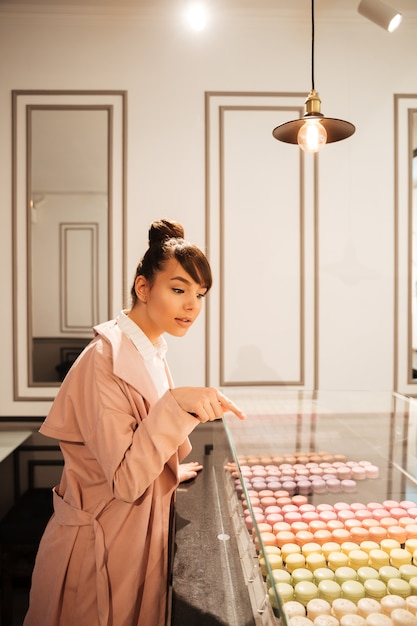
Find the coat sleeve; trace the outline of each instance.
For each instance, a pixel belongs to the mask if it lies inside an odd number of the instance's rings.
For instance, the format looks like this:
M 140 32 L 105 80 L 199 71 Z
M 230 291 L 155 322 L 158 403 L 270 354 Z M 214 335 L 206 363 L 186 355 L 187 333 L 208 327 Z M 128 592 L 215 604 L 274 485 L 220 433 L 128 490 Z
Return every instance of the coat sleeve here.
M 102 468 L 116 498 L 129 502 L 137 501 L 165 468 L 170 477 L 170 487 L 178 482 L 177 469 L 178 460 L 170 464 L 174 472 L 165 467 L 199 422 L 180 407 L 169 390 L 149 408 L 141 392 L 114 374 L 111 347 L 104 341 L 99 343 L 79 363 L 74 371 L 63 394 L 63 414 L 71 414 L 76 419 L 83 441 Z

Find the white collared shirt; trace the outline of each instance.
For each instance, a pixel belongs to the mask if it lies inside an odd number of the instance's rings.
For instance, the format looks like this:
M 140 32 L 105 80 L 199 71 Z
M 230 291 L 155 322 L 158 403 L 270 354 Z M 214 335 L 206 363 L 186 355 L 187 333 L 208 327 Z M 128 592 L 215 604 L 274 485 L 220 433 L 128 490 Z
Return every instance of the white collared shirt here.
M 126 311 L 121 311 L 117 318 L 117 322 L 121 330 L 133 343 L 143 358 L 149 373 L 156 387 L 159 397 L 160 397 L 170 388 L 165 365 L 165 357 L 167 350 L 167 344 L 163 336 L 160 336 L 158 342 L 154 345 L 136 323 L 126 315 Z

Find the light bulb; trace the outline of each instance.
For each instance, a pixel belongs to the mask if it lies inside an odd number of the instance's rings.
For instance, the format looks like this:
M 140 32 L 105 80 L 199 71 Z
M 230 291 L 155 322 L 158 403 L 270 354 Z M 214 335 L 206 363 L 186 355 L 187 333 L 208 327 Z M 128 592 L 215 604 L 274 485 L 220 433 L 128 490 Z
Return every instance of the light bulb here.
M 327 141 L 327 134 L 326 130 L 318 119 L 307 119 L 298 132 L 297 141 L 300 147 L 306 152 L 313 153 L 317 152 L 323 148 Z

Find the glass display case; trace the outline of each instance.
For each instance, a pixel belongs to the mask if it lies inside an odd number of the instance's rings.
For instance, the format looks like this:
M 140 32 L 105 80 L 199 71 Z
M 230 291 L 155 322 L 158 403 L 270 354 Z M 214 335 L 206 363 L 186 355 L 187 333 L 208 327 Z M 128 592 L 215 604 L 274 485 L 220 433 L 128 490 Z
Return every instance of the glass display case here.
M 248 419 L 242 422 L 229 412 L 223 420 L 230 447 L 230 458 L 225 458 L 225 478 L 231 517 L 239 549 L 240 558 L 257 623 L 267 626 L 281 622 L 285 626 L 314 624 L 320 626 L 319 614 L 332 616 L 336 621 L 327 620 L 327 624 L 350 623 L 347 619 L 340 621 L 344 613 L 357 616 L 352 624 L 364 624 L 367 613 L 401 611 L 405 613 L 391 615 L 417 625 L 417 401 L 396 394 L 355 392 L 325 393 L 254 391 L 246 389 L 227 391 L 227 395 L 246 412 Z

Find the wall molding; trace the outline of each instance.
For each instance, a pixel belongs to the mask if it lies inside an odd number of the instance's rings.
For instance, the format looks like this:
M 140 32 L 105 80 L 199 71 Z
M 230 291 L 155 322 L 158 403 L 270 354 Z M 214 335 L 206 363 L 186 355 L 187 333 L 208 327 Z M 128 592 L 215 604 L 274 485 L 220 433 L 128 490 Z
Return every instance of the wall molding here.
M 207 92 L 205 103 L 206 141 L 206 217 L 207 249 L 213 271 L 215 288 L 210 292 L 207 319 L 207 383 L 222 386 L 287 386 L 315 390 L 318 386 L 318 300 L 317 167 L 317 157 L 303 154 L 298 147 L 277 142 L 272 136 L 273 127 L 303 114 L 303 94 L 256 92 Z M 262 241 L 261 251 L 256 259 L 252 254 Z

